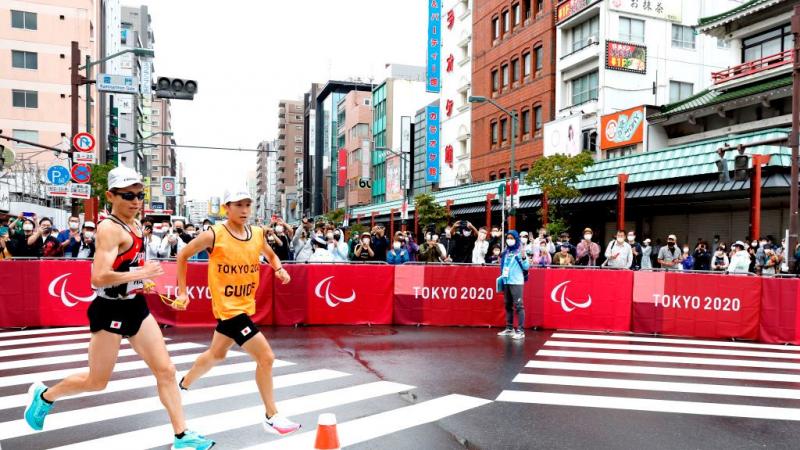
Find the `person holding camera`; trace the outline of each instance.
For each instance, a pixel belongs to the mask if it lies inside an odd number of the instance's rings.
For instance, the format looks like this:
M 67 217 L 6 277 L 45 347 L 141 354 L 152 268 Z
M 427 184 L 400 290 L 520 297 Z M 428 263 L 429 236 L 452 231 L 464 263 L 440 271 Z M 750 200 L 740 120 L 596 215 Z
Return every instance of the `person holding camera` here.
M 437 235 L 431 231 L 427 231 L 425 237 L 425 242 L 420 246 L 419 255 L 419 261 L 427 263 L 438 263 L 444 261 L 444 254 L 441 246 L 438 242 L 438 235 Z
M 180 220 L 174 220 L 171 230 L 166 228 L 165 233 L 160 246 L 159 251 L 166 258 L 175 258 L 179 252 L 191 239 L 185 232 L 184 222 Z
M 355 260 L 363 262 L 369 261 L 380 260 L 377 259 L 375 250 L 372 247 L 373 237 L 370 233 L 364 232 L 361 236 L 361 242 L 357 244 L 354 250 Z M 373 232 L 376 230 L 373 228 Z
M 478 232 L 477 240 L 475 242 L 472 253 L 472 264 L 485 264 L 486 259 L 486 255 L 489 249 L 489 243 L 487 240 L 487 233 L 485 228 L 481 226 L 481 228 Z
M 454 243 L 451 258 L 452 262 L 461 263 L 472 263 L 472 253 L 477 239 L 478 231 L 468 220 L 461 220 L 453 224 L 451 231 L 452 234 L 451 239 Z
M 388 249 L 390 244 L 388 239 L 385 234 L 386 232 L 385 227 L 381 225 L 377 225 L 372 230 L 372 235 L 370 247 L 371 247 L 373 254 L 373 260 L 380 261 L 385 261 Z

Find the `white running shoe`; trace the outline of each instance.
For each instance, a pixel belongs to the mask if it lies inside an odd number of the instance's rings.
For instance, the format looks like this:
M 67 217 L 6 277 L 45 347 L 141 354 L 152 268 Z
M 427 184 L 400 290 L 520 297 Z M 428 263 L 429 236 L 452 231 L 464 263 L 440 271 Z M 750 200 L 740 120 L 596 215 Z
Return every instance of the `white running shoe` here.
M 275 414 L 269 419 L 265 416 L 262 422 L 264 429 L 269 433 L 283 436 L 295 432 L 301 428 L 301 425 L 290 420 L 279 414 Z
M 512 339 L 519 340 L 521 340 L 525 338 L 525 334 L 524 331 L 520 331 L 522 330 L 514 332 Z
M 512 329 L 508 329 L 508 328 L 496 334 L 499 336 L 511 336 L 515 334 L 515 331 Z

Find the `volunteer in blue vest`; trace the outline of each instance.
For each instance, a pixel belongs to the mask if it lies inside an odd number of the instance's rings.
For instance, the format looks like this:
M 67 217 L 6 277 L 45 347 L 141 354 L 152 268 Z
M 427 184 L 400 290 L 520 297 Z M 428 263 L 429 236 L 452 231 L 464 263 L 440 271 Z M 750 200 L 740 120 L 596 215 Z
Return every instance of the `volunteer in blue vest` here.
M 501 336 L 510 336 L 516 340 L 525 339 L 524 324 L 525 317 L 523 295 L 525 278 L 524 271 L 529 270 L 530 264 L 520 244 L 520 237 L 516 230 L 510 230 L 506 236 L 506 249 L 502 254 L 500 260 L 500 276 L 498 280 L 498 288 L 501 284 L 505 300 L 506 318 L 506 328 L 497 334 Z M 517 329 L 514 328 L 514 309 L 517 314 Z

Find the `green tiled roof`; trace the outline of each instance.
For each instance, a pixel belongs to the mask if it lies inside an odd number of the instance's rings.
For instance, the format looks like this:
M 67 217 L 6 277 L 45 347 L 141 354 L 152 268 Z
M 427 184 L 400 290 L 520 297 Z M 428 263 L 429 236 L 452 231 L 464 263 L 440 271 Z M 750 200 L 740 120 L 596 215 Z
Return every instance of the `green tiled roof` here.
M 710 88 L 681 101 L 661 106 L 661 113 L 651 116 L 650 119 L 656 119 L 699 108 L 718 104 L 737 99 L 770 91 L 787 86 L 791 86 L 792 82 L 792 76 L 791 75 L 763 81 L 759 83 L 751 84 L 725 91 L 717 90 Z
M 581 190 L 616 186 L 618 173 L 628 173 L 630 183 L 640 183 L 713 174 L 717 173 L 716 161 L 718 157 L 716 151 L 726 143 L 735 148 L 739 143 L 743 144 L 779 138 L 788 138 L 789 129 L 771 129 L 729 137 L 724 137 L 607 160 L 598 161 L 579 178 L 576 187 Z M 454 206 L 483 203 L 488 193 L 496 193 L 501 180 L 474 184 L 438 191 L 433 194 L 439 203 L 444 204 L 446 200 L 453 200 Z M 768 154 L 773 155 L 768 165 L 789 167 L 790 163 L 790 150 L 786 147 L 769 145 L 748 148 L 746 154 Z M 382 215 L 388 214 L 391 208 L 400 208 L 401 201 L 394 201 L 385 203 L 354 208 L 354 214 L 361 214 L 367 217 L 374 211 Z M 520 198 L 536 196 L 542 194 L 538 188 L 528 185 L 520 185 Z M 726 153 L 729 164 L 729 168 L 733 169 L 734 150 Z
M 700 18 L 698 25 L 703 26 L 737 15 L 752 8 L 771 1 L 773 0 L 751 0 L 732 9 L 717 15 Z

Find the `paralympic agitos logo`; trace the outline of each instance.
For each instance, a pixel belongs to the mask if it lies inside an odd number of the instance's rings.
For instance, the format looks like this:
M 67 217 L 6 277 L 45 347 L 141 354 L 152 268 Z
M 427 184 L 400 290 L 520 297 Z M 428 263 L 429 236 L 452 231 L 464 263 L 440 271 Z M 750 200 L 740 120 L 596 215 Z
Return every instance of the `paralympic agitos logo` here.
M 80 302 L 90 302 L 94 300 L 97 294 L 93 293 L 89 296 L 83 297 L 75 295 L 68 291 L 67 284 L 71 273 L 65 273 L 53 279 L 48 286 L 48 293 L 53 297 L 60 298 L 63 304 L 68 307 L 74 307 Z
M 334 276 L 330 276 L 325 278 L 318 283 L 315 288 L 315 294 L 317 298 L 324 299 L 329 307 L 335 307 L 342 303 L 352 303 L 356 298 L 355 292 L 351 288 L 351 295 L 348 297 L 340 297 L 330 292 L 331 290 L 331 286 Z
M 580 302 L 570 299 L 567 295 L 567 286 L 571 281 L 565 281 L 555 286 L 551 293 L 550 297 L 553 302 L 559 303 L 564 311 L 568 313 L 576 309 L 585 309 L 591 306 L 592 300 L 591 296 L 587 295 L 587 300 Z

